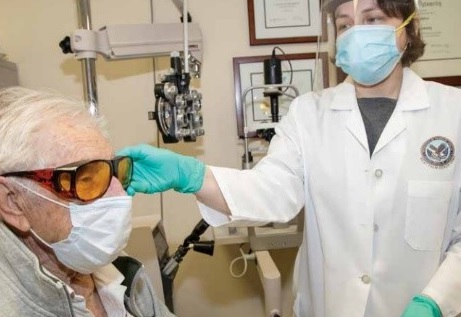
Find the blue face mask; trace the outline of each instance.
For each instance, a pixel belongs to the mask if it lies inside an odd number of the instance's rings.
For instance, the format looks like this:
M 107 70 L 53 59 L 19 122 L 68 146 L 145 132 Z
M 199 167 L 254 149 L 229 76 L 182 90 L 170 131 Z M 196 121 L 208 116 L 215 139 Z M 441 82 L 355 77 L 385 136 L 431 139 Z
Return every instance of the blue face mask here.
M 337 40 L 336 47 L 337 51 L 336 56 L 336 65 L 353 78 L 357 83 L 368 86 L 374 85 L 382 81 L 389 76 L 396 66 L 400 59 L 403 53 L 399 51 L 396 41 L 396 32 L 403 28 L 410 22 L 414 15 L 413 13 L 400 27 L 396 29 L 392 26 L 386 25 L 357 25 L 352 27 L 339 36 Z

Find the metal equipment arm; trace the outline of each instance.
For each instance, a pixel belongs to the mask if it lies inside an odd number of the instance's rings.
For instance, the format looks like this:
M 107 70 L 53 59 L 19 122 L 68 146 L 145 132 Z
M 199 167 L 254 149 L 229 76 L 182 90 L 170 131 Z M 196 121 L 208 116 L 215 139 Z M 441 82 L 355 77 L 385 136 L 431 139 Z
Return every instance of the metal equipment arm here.
M 197 23 L 176 23 L 129 24 L 105 26 L 98 30 L 91 30 L 91 16 L 89 0 L 78 0 L 79 22 L 79 28 L 59 43 L 64 53 L 74 53 L 75 58 L 82 61 L 84 78 L 84 95 L 92 115 L 98 115 L 98 102 L 96 82 L 95 60 L 99 54 L 109 61 L 170 55 L 172 59 L 178 57 L 180 61 L 172 74 L 166 75 L 160 84 L 166 88 L 156 87 L 156 111 L 149 113 L 149 118 L 157 120 L 157 125 L 163 137 L 165 143 L 173 143 L 181 140 L 190 141 L 196 141 L 197 136 L 204 135 L 203 122 L 201 114 L 201 94 L 194 90 L 189 90 L 190 77 L 199 77 L 202 57 L 202 33 Z M 183 16 L 188 16 L 187 1 L 172 0 L 175 5 L 183 9 Z M 183 52 L 182 59 L 178 52 Z
M 212 256 L 214 252 L 214 241 L 200 241 L 200 237 L 207 229 L 209 225 L 205 220 L 201 219 L 196 225 L 189 236 L 184 240 L 183 244 L 179 246 L 177 250 L 174 254 L 161 264 L 161 273 L 163 286 L 164 288 L 165 302 L 170 311 L 174 312 L 173 297 L 173 283 L 180 264 L 187 253 L 191 249 L 197 252 L 203 253 Z

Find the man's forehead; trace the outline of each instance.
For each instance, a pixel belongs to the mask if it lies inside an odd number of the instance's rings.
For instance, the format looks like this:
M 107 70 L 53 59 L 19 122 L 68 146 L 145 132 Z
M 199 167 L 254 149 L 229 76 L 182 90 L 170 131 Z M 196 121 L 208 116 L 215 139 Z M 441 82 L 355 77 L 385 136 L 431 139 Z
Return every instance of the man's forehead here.
M 76 128 L 68 125 L 64 122 L 56 124 L 53 128 L 43 131 L 38 136 L 38 143 L 42 144 L 41 148 L 49 153 L 44 153 L 45 159 L 48 163 L 57 166 L 63 165 L 79 161 L 97 159 L 110 159 L 113 155 L 113 149 L 109 141 L 104 137 L 100 131 L 92 127 L 85 128 L 83 127 Z

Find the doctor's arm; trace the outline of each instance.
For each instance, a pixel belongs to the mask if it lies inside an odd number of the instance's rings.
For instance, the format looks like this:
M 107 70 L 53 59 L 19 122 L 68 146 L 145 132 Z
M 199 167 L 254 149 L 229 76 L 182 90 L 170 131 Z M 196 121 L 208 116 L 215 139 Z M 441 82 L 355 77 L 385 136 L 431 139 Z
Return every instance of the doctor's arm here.
M 192 157 L 183 155 L 164 149 L 145 144 L 138 145 L 127 147 L 119 151 L 116 155 L 130 156 L 133 160 L 133 170 L 132 181 L 127 189 L 127 193 L 133 196 L 136 192 L 150 194 L 158 193 L 173 189 L 178 192 L 185 193 L 192 193 L 196 195 L 198 201 L 210 207 L 227 215 L 230 214 L 229 209 L 222 193 L 214 176 L 210 169 L 206 167 L 204 163 Z
M 158 148 L 145 144 L 127 147 L 118 152 L 117 155 L 127 155 L 133 159 L 133 175 L 130 185 L 127 189 L 128 195 L 133 195 L 137 192 L 151 194 L 162 192 L 172 189 L 178 192 L 195 194 L 200 204 L 200 209 L 204 218 L 213 217 L 215 225 L 231 222 L 242 224 L 248 220 L 251 224 L 273 222 L 286 222 L 293 218 L 301 209 L 304 204 L 304 166 L 300 146 L 301 142 L 296 119 L 304 115 L 296 113 L 303 108 L 294 100 L 288 113 L 276 127 L 276 133 L 271 142 L 267 155 L 251 170 L 240 170 L 229 168 L 205 166 L 203 162 L 192 157 L 181 155 L 165 149 Z M 310 104 L 312 100 L 304 100 L 304 104 Z M 279 198 L 273 200 L 275 194 Z
M 423 293 L 433 299 L 439 306 L 442 314 L 441 315 L 445 317 L 458 316 L 461 312 L 461 220 L 458 214 L 457 225 L 453 231 L 454 238 L 452 238 L 450 246 L 447 251 L 443 261 L 429 283 L 423 291 Z
M 453 317 L 458 316 L 461 312 L 461 214 L 459 209 L 458 214 L 452 219 L 447 220 L 453 223 L 451 233 L 450 243 L 445 253 L 445 256 L 439 267 L 430 281 L 423 290 L 421 295 L 418 296 L 410 303 L 402 317 L 430 317 L 434 316 Z M 418 313 L 420 308 L 425 313 Z
M 196 193 L 196 197 L 198 201 L 207 206 L 226 215 L 230 215 L 231 214 L 230 210 L 220 189 L 218 183 L 215 178 L 210 168 L 206 168 L 204 182 L 203 180 L 203 185 L 200 190 Z

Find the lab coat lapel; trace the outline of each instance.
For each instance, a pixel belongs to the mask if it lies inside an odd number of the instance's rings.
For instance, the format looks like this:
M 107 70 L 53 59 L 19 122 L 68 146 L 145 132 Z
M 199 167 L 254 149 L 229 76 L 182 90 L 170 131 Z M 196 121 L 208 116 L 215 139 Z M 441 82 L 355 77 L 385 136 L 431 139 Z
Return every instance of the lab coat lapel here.
M 357 104 L 357 101 L 354 86 L 347 80 L 341 84 L 337 86 L 337 92 L 331 104 L 330 108 L 334 111 L 343 111 L 345 117 L 346 123 L 346 127 L 353 136 L 360 144 L 364 150 L 368 151 L 368 144 L 366 132 L 361 114 Z
M 357 141 L 361 144 L 364 149 L 364 150 L 369 151 L 368 148 L 368 142 L 366 132 L 361 114 L 359 110 L 357 105 L 356 105 L 350 114 L 349 118 L 346 124 L 347 128 Z
M 424 81 L 408 68 L 405 68 L 403 80 L 400 95 L 395 109 L 391 117 L 385 127 L 379 139 L 374 151 L 374 155 L 382 149 L 400 134 L 407 128 L 407 124 L 404 118 L 404 113 L 422 109 L 429 107 L 429 99 L 425 87 Z
M 378 152 L 395 138 L 406 129 L 407 126 L 405 121 L 404 121 L 402 112 L 396 109 L 389 120 L 378 141 L 374 150 L 374 154 Z

